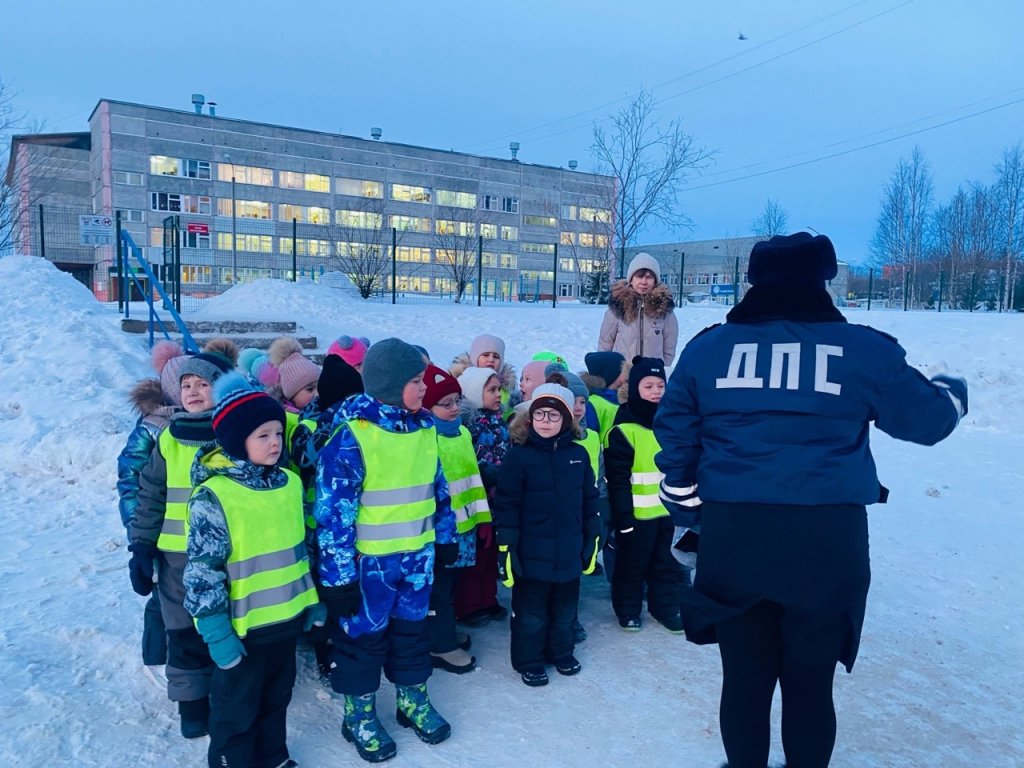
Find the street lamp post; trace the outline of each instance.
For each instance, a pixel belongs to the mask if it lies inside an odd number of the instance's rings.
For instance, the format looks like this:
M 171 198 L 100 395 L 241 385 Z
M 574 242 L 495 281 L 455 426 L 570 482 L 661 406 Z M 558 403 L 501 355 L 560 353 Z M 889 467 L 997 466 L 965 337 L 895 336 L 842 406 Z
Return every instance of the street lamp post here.
M 225 154 L 224 160 L 231 164 L 231 199 L 232 221 L 232 235 L 231 239 L 232 251 L 232 264 L 231 281 L 232 285 L 237 285 L 237 223 L 236 200 L 236 180 L 233 161 L 232 162 L 230 155 Z

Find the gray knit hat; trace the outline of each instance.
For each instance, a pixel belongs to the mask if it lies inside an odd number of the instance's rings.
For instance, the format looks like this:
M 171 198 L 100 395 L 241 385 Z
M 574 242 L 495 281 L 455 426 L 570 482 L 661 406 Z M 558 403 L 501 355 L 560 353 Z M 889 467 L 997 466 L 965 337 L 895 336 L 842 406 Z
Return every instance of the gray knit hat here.
M 559 374 L 566 380 L 568 389 L 571 391 L 574 397 L 582 397 L 585 399 L 589 397 L 589 391 L 587 387 L 579 376 L 571 372 L 564 366 L 558 363 L 551 363 L 545 369 L 545 379 L 547 379 L 553 374 Z
M 205 351 L 188 358 L 179 368 L 179 383 L 186 375 L 196 375 L 213 384 L 223 375 L 232 370 L 234 366 L 231 361 L 217 353 Z
M 367 352 L 363 362 L 362 375 L 365 393 L 385 404 L 404 408 L 402 394 L 407 382 L 426 371 L 426 364 L 420 352 L 413 346 L 397 338 L 388 338 L 373 344 Z
M 660 264 L 654 257 L 645 252 L 640 252 L 630 261 L 627 271 L 627 283 L 631 280 L 635 273 L 643 269 L 647 269 L 653 273 L 656 283 L 660 281 Z

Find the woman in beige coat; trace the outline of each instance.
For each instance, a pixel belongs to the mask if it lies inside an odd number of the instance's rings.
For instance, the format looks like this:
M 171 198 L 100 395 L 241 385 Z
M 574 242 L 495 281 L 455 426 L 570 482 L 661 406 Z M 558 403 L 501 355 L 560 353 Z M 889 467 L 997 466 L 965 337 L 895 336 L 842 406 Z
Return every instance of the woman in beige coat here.
M 660 281 L 660 267 L 656 259 L 641 251 L 630 262 L 626 278 L 612 286 L 609 304 L 599 334 L 598 350 L 619 352 L 628 360 L 638 356 L 662 358 L 666 366 L 670 366 L 675 357 L 678 333 L 678 324 L 673 312 L 674 300 L 668 287 Z

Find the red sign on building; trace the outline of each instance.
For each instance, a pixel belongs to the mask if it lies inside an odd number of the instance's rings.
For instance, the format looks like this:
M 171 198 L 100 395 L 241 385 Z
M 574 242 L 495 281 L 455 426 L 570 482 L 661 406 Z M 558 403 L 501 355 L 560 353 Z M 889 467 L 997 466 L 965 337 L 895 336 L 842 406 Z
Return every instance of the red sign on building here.
M 187 232 L 191 233 L 204 234 L 209 234 L 209 225 L 205 223 L 187 223 Z

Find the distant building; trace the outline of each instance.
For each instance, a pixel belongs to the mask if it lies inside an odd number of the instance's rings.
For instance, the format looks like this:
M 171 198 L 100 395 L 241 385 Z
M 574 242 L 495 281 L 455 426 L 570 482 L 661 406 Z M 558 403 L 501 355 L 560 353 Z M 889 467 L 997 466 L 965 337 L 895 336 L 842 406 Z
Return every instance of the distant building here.
M 695 302 L 709 300 L 719 303 L 734 304 L 737 296 L 736 286 L 738 277 L 738 294 L 740 299 L 749 285 L 745 279 L 750 252 L 754 244 L 763 238 L 751 236 L 746 237 L 650 244 L 625 248 L 626 263 L 639 252 L 647 252 L 659 260 L 662 272 L 662 281 L 671 287 L 678 300 L 685 296 L 688 301 Z M 848 263 L 839 261 L 837 277 L 825 286 L 836 301 L 846 299 L 849 273 Z
M 114 248 L 78 246 L 77 213 L 120 214 L 122 224 L 153 263 L 161 264 L 166 250 L 165 224 L 179 241 L 183 293 L 216 294 L 236 283 L 264 277 L 318 276 L 325 272 L 344 270 L 362 254 L 383 255 L 389 264 L 376 283 L 383 291 L 391 288 L 392 227 L 396 229 L 397 290 L 427 294 L 450 293 L 454 286 L 453 263 L 475 260 L 482 236 L 484 294 L 523 297 L 578 296 L 588 274 L 608 258 L 615 185 L 613 177 L 521 162 L 515 159 L 500 159 L 381 141 L 379 128 L 367 139 L 228 118 L 203 111 L 204 99 L 196 94 L 193 112 L 101 99 L 90 116 L 88 133 L 18 136 L 12 141 L 10 171 L 25 187 L 15 236 L 17 251 L 92 270 L 88 280 L 97 295 L 105 299 L 113 286 Z M 54 215 L 68 219 L 59 230 L 51 230 Z M 474 265 L 468 292 L 476 291 L 477 273 Z

